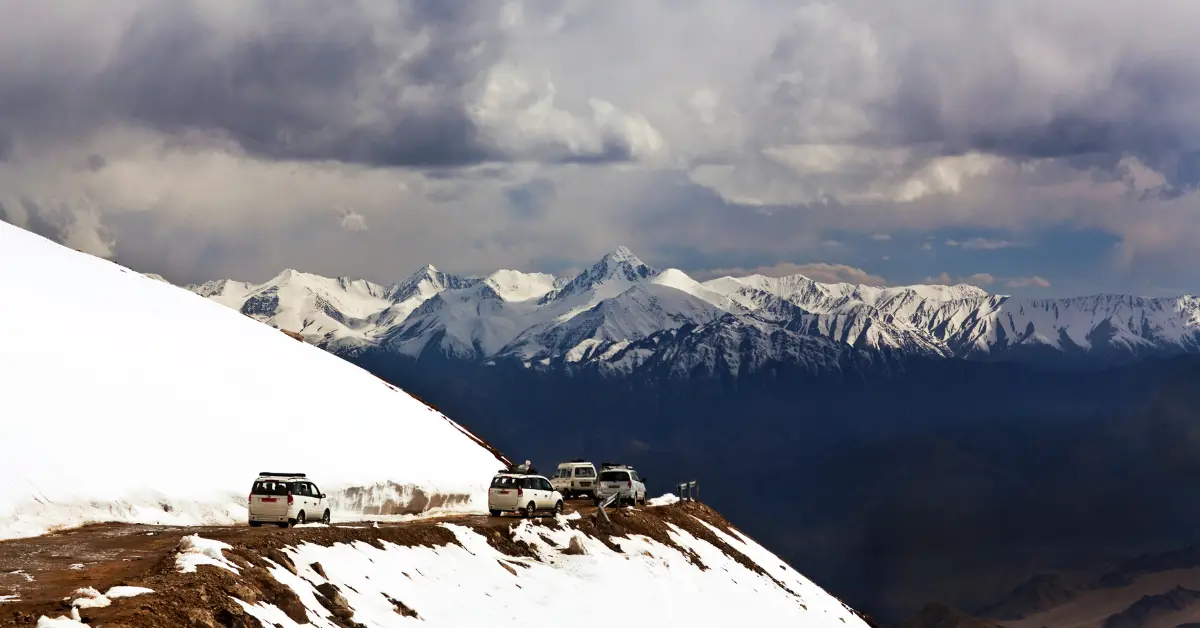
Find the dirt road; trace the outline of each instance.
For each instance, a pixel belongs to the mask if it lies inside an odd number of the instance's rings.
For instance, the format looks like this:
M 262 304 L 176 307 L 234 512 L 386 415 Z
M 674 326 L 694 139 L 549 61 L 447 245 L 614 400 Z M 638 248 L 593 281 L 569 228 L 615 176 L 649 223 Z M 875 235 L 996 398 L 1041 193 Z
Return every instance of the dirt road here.
M 39 537 L 0 541 L 0 626 L 23 625 L 43 614 L 53 616 L 62 615 L 67 607 L 63 600 L 80 588 L 89 587 L 104 591 L 113 586 L 130 584 L 161 568 L 163 561 L 170 560 L 182 537 L 194 534 L 232 544 L 244 544 L 271 538 L 300 541 L 329 531 L 322 527 L 278 528 L 274 527 L 252 528 L 248 526 L 208 526 L 186 527 L 121 524 L 97 524 Z M 484 515 L 442 517 L 403 522 L 379 522 L 379 528 L 431 528 L 444 521 L 479 529 L 507 527 L 519 519 L 511 515 L 496 518 Z M 567 502 L 565 511 L 589 515 L 597 510 L 588 500 Z M 336 522 L 330 527 L 341 528 L 375 527 L 369 522 Z

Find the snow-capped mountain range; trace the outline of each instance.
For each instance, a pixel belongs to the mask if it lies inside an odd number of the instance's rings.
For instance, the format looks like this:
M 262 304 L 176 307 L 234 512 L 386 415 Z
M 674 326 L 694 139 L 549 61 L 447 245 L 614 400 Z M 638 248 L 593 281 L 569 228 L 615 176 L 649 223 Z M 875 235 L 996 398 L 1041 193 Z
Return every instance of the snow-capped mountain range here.
M 262 285 L 222 279 L 186 288 L 273 326 L 298 332 L 311 342 L 341 355 L 377 349 L 419 359 L 434 352 L 450 358 L 494 363 L 511 360 L 532 368 L 593 366 L 608 373 L 628 373 L 651 364 L 681 373 L 753 370 L 769 363 L 801 364 L 813 369 L 838 368 L 849 356 L 888 355 L 970 359 L 1015 359 L 1036 356 L 1068 356 L 1108 360 L 1177 353 L 1200 353 L 1200 298 L 1146 298 L 1124 295 L 1102 295 L 1057 299 L 1027 299 L 992 294 L 971 285 L 924 285 L 887 287 L 817 282 L 801 275 L 728 277 L 699 282 L 677 269 L 652 269 L 626 248 L 621 246 L 573 278 L 503 269 L 485 277 L 450 275 L 428 265 L 404 281 L 388 286 L 346 278 L 329 278 L 287 270 Z

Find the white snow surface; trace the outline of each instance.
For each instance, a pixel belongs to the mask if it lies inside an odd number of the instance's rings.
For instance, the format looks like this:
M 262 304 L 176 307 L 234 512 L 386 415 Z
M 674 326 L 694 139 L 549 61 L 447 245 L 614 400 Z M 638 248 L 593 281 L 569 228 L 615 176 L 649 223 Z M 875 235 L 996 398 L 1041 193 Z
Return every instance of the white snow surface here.
M 114 586 L 103 594 L 94 588 L 88 587 L 76 590 L 74 595 L 81 596 L 70 602 L 74 608 L 97 608 L 110 606 L 113 599 L 137 596 L 155 592 L 150 588 L 132 586 Z
M 673 541 L 695 553 L 708 569 L 703 571 L 678 550 L 642 536 L 614 539 L 624 551 L 618 554 L 598 540 L 566 527 L 536 526 L 521 521 L 515 537 L 531 544 L 542 560 L 510 557 L 495 550 L 482 535 L 468 528 L 444 523 L 461 544 L 436 547 L 407 547 L 386 543 L 383 549 L 362 542 L 324 546 L 306 543 L 285 550 L 298 569 L 297 575 L 276 564 L 270 571 L 277 580 L 294 590 L 307 610 L 308 626 L 335 628 L 330 612 L 316 600 L 316 587 L 331 582 L 353 611 L 355 622 L 378 627 L 409 625 L 418 620 L 397 613 L 397 601 L 418 614 L 422 626 L 524 626 L 534 619 L 611 614 L 620 625 L 715 627 L 741 625 L 828 628 L 865 628 L 866 624 L 846 606 L 750 540 L 728 539 L 780 583 L 744 567 L 718 548 L 671 525 Z M 266 625 L 299 626 L 278 608 L 262 601 L 254 605 L 239 601 L 245 610 Z M 585 553 L 573 555 L 563 553 L 574 537 Z M 620 605 L 598 607 L 595 595 Z M 319 562 L 326 576 L 311 568 Z
M 69 248 L 0 222 L 0 339 L 0 380 L 3 384 L 0 439 L 7 446 L 0 464 L 0 538 L 40 535 L 50 530 L 101 521 L 171 524 L 228 524 L 246 520 L 246 494 L 259 471 L 303 471 L 324 491 L 336 497 L 342 488 L 392 483 L 434 493 L 471 495 L 463 510 L 483 511 L 487 483 L 499 464 L 495 457 L 451 420 L 361 369 L 211 300 Z M 86 328 L 79 327 L 80 315 L 89 319 Z
M 176 556 L 176 565 L 179 571 L 186 573 L 195 572 L 200 565 L 212 565 L 236 573 L 240 571 L 237 566 L 223 556 L 223 550 L 230 549 L 229 545 L 220 541 L 202 538 L 197 533 L 183 537 L 180 542 Z
M 647 506 L 654 507 L 670 505 L 679 502 L 680 500 L 678 496 L 672 493 L 668 493 L 661 496 L 653 498 L 647 501 Z

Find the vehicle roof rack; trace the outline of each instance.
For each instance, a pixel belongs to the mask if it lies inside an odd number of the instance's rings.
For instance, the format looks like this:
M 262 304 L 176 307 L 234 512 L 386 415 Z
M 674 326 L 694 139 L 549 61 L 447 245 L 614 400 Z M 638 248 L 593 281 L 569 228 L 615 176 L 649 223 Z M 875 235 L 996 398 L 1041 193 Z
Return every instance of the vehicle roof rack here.
M 583 459 L 574 459 L 569 462 L 576 463 L 582 463 L 587 462 Z
M 260 476 L 290 477 L 306 478 L 306 474 L 302 473 L 292 473 L 270 472 L 260 472 Z

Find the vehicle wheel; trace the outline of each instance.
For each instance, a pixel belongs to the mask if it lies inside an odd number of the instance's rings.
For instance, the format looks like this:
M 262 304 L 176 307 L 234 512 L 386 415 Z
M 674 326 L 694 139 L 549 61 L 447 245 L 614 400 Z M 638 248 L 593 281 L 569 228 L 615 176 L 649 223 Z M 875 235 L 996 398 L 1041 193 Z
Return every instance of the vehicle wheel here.
M 536 508 L 534 502 L 529 502 L 524 511 L 525 516 L 528 518 L 533 518 L 536 512 Z
M 502 515 L 501 511 L 497 510 L 490 510 L 489 512 L 491 517 L 499 517 Z
M 295 524 L 298 525 L 306 523 L 306 517 L 304 511 L 300 511 L 297 516 Z
M 326 509 L 323 514 L 321 519 L 321 523 L 328 525 L 331 521 L 330 510 Z
M 263 522 L 257 521 L 249 521 L 249 525 L 252 527 L 261 527 L 262 523 Z
M 562 514 L 564 505 L 562 500 L 556 502 L 554 510 L 556 516 Z

